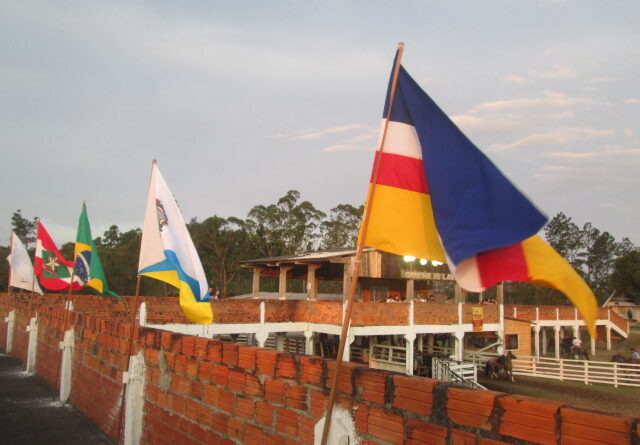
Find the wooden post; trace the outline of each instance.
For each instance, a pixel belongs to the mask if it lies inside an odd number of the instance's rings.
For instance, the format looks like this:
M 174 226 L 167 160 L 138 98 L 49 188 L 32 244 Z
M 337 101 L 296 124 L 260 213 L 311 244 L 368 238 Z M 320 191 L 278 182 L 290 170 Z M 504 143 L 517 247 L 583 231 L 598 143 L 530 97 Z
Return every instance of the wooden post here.
M 311 300 L 317 300 L 317 287 L 316 270 L 322 266 L 314 264 L 308 264 L 307 266 L 308 270 L 307 275 L 307 283 L 306 288 L 307 294 L 307 298 Z
M 260 278 L 262 268 L 258 267 L 253 267 L 253 271 L 252 294 L 254 298 L 259 298 Z
M 287 276 L 287 272 L 293 268 L 293 266 L 280 266 L 279 283 L 279 299 L 284 300 L 282 299 L 286 299 L 286 290 Z
M 364 242 L 369 224 L 370 206 L 374 198 L 381 160 L 381 156 L 378 156 L 374 168 L 369 195 L 365 208 L 361 225 L 361 231 L 359 239 L 353 269 L 353 273 L 349 285 L 349 290 L 346 304 L 346 308 L 335 365 L 335 369 L 332 381 L 321 441 L 321 445 L 326 445 L 331 424 L 331 420 L 339 374 L 341 369 L 342 361 L 352 313 L 353 301 L 357 287 L 364 247 Z M 382 154 L 395 95 L 404 45 L 401 41 L 398 45 L 397 57 L 395 63 L 388 104 L 388 109 L 386 113 L 386 120 L 382 132 L 382 136 L 380 140 L 380 155 Z

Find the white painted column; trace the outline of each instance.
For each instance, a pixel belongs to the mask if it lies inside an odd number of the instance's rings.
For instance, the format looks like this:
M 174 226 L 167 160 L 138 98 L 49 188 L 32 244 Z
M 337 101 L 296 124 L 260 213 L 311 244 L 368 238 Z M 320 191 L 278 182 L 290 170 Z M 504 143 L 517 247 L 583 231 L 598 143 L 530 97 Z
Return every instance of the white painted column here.
M 343 354 L 343 361 L 350 361 L 350 355 L 351 345 L 354 341 L 355 340 L 355 336 L 349 332 L 347 337 Z
M 554 349 L 555 357 L 556 359 L 560 359 L 560 326 L 554 326 Z
M 72 328 L 69 330 L 65 331 L 63 341 L 59 342 L 59 347 L 62 351 L 60 378 L 60 387 L 59 400 L 64 403 L 69 399 L 72 382 L 71 378 L 72 374 L 72 363 L 74 343 L 75 342 L 74 329 Z
M 541 331 L 542 337 L 541 335 L 542 349 L 542 355 L 545 357 L 548 351 L 547 345 L 548 341 L 547 336 L 547 328 L 545 327 L 541 327 Z
M 314 353 L 314 332 L 312 331 L 304 331 L 305 343 L 305 354 L 309 355 L 313 355 Z
M 404 335 L 406 346 L 406 374 L 411 376 L 414 372 L 414 342 L 416 337 L 416 333 L 409 333 Z
M 426 334 L 418 334 L 417 339 L 417 350 L 421 353 L 423 352 L 424 348 L 424 335 Z
M 29 334 L 28 339 L 28 346 L 26 366 L 26 373 L 34 373 L 35 369 L 37 350 L 38 331 L 37 316 L 31 318 L 30 322 L 26 329 Z
M 539 359 L 540 353 L 540 326 L 536 325 L 532 328 L 534 328 L 534 356 Z
M 611 327 L 612 326 L 608 325 L 606 327 L 606 346 L 608 351 L 612 350 L 611 349 Z
M 6 354 L 10 354 L 12 353 L 15 322 L 15 310 L 11 310 L 5 320 L 7 324 L 7 328 L 6 347 Z
M 595 355 L 596 351 L 596 342 L 594 337 L 592 336 L 591 335 L 590 340 L 591 354 L 594 355 Z
M 409 278 L 406 282 L 406 296 L 407 300 L 412 301 L 413 301 L 414 297 L 414 287 L 415 289 L 414 280 Z
M 497 333 L 498 340 L 503 344 L 504 344 L 505 334 L 505 319 L 504 304 L 500 304 L 499 307 L 499 330 Z M 499 288 L 499 290 L 502 289 L 502 283 Z
M 275 336 L 275 342 L 276 350 L 280 351 L 284 351 L 285 340 L 286 338 L 286 333 L 276 333 Z
M 435 336 L 434 334 L 427 334 L 427 350 L 429 353 L 433 353 L 433 351 Z
M 460 361 L 462 361 L 463 352 L 464 348 L 464 339 L 465 333 L 463 332 L 457 332 L 453 335 L 455 335 L 455 347 L 454 351 L 455 360 Z
M 137 355 L 130 357 L 129 370 L 123 374 L 123 381 L 126 385 L 125 406 L 124 445 L 139 445 L 142 436 L 143 416 L 144 394 L 144 386 L 145 366 L 143 353 L 140 350 Z
M 140 305 L 138 313 L 138 318 L 139 326 L 144 326 L 146 325 L 147 313 L 146 302 L 142 302 Z
M 573 325 L 572 328 L 573 332 L 573 336 L 577 338 L 578 339 L 580 339 L 580 330 L 578 325 Z
M 261 300 L 260 305 L 260 323 L 258 331 L 255 335 L 255 338 L 258 343 L 258 347 L 264 348 L 267 339 L 269 335 L 269 333 L 266 328 L 265 323 L 266 311 L 265 306 L 265 302 Z

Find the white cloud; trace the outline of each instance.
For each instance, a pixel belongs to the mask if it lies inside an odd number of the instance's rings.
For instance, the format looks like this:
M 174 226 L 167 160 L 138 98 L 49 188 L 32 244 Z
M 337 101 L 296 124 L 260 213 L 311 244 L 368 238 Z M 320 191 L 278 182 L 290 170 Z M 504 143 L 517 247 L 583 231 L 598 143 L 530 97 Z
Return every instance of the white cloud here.
M 569 160 L 581 160 L 598 159 L 616 157 L 622 157 L 631 158 L 640 157 L 640 149 L 613 149 L 615 150 L 610 150 L 586 152 L 552 152 L 543 154 L 544 156 L 556 159 Z
M 601 130 L 589 128 L 562 128 L 553 131 L 533 134 L 520 139 L 511 143 L 499 144 L 495 144 L 490 147 L 490 151 L 496 152 L 533 147 L 566 146 L 574 142 L 588 140 L 610 136 L 614 133 L 612 130 Z
M 291 137 L 292 140 L 303 140 L 316 139 L 326 135 L 346 132 L 354 130 L 366 129 L 371 128 L 366 125 L 360 124 L 348 124 L 346 125 L 329 127 L 322 130 L 316 131 L 312 131 L 302 134 Z
M 324 152 L 346 151 L 363 150 L 373 150 L 376 148 L 374 147 L 368 147 L 358 146 L 347 144 L 336 144 L 338 145 L 333 145 L 325 147 L 321 150 Z
M 567 67 L 562 65 L 557 65 L 548 71 L 540 73 L 539 76 L 546 79 L 560 79 L 558 80 L 575 78 L 577 76 L 575 72 Z
M 509 75 L 503 76 L 501 80 L 508 83 L 520 84 L 529 83 L 531 80 L 527 78 L 520 76 L 511 74 Z
M 547 91 L 542 98 L 523 98 L 500 100 L 479 104 L 471 109 L 471 112 L 502 111 L 525 110 L 545 108 L 557 108 L 570 107 L 576 105 L 607 105 L 606 103 L 600 102 L 590 98 L 586 98 L 570 97 L 564 93 L 555 92 L 551 91 Z
M 583 84 L 588 85 L 594 85 L 603 83 L 612 82 L 618 80 L 618 79 L 605 76 L 601 76 L 599 77 L 594 77 L 583 81 Z
M 630 137 L 634 135 L 633 129 L 627 128 L 623 130 L 623 132 L 625 135 Z
M 636 98 L 628 98 L 623 100 L 623 103 L 628 104 L 638 104 L 640 103 L 640 99 Z

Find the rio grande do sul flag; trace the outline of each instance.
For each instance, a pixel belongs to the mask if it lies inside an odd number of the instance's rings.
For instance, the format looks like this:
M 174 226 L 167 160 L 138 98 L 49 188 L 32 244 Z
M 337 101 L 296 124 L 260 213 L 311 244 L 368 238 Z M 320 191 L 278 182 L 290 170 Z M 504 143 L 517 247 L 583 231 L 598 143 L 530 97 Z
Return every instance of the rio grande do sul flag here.
M 35 292 L 42 296 L 43 292 L 38 283 L 34 274 L 34 270 L 26 248 L 16 234 L 12 232 L 11 237 L 10 253 L 6 260 L 9 262 L 10 269 L 9 286 L 23 289 Z
M 73 263 L 64 259 L 42 223 L 38 221 L 36 247 L 34 262 L 34 272 L 42 286 L 47 289 L 53 291 L 57 291 L 68 290 L 71 280 Z M 75 277 L 72 290 L 78 290 L 82 288 L 82 283 Z
M 151 177 L 143 227 L 138 273 L 166 282 L 179 289 L 180 305 L 186 317 L 194 323 L 209 324 L 213 323 L 213 316 L 205 273 L 178 206 L 155 161 L 153 161 Z
M 482 291 L 501 281 L 522 281 L 556 289 L 564 293 L 579 310 L 591 334 L 595 336 L 596 299 L 587 284 L 560 255 L 536 234 L 545 224 L 546 218 L 455 125 L 428 95 L 420 87 L 400 65 L 393 101 L 390 105 L 391 81 L 389 85 L 382 126 L 380 148 L 376 153 L 371 181 L 376 183 L 375 193 L 370 184 L 367 210 L 369 221 L 363 244 L 393 253 L 446 262 L 461 287 L 472 292 Z

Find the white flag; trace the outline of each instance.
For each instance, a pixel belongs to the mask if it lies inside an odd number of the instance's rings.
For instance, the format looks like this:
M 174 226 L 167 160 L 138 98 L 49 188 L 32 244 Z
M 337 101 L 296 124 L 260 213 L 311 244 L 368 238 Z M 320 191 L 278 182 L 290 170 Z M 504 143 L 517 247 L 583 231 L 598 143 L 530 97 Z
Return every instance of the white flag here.
M 213 318 L 206 277 L 202 265 L 187 229 L 182 215 L 173 195 L 154 161 L 152 168 L 148 199 L 146 206 L 138 269 L 138 273 L 169 283 L 179 289 L 180 304 L 186 317 L 194 323 L 212 324 Z
M 10 266 L 10 275 L 9 286 L 36 292 L 43 296 L 43 292 L 35 278 L 33 267 L 27 251 L 25 247 L 17 236 L 12 231 L 11 242 L 11 251 L 7 258 Z

